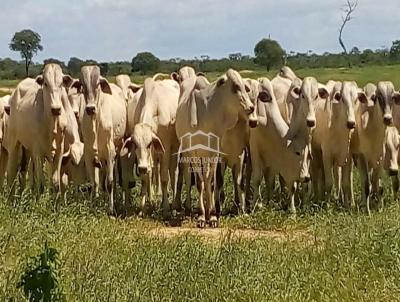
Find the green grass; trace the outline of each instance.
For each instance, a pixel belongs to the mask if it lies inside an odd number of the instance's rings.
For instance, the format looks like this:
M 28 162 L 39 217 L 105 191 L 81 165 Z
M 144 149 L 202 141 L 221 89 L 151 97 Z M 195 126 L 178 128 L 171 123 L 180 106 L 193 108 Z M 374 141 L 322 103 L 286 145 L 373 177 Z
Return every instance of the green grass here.
M 300 301 L 394 301 L 400 298 L 400 204 L 388 196 L 388 204 L 382 212 L 374 212 L 371 217 L 355 212 L 351 213 L 335 209 L 320 209 L 304 207 L 295 219 L 286 213 L 268 208 L 247 217 L 227 217 L 222 220 L 222 227 L 226 230 L 221 237 L 208 241 L 194 234 L 184 234 L 167 237 L 157 236 L 154 230 L 164 225 L 156 219 L 112 219 L 105 214 L 106 204 L 93 208 L 88 201 L 77 196 L 71 198 L 68 205 L 61 205 L 56 209 L 49 195 L 34 203 L 28 194 L 11 204 L 2 196 L 0 206 L 0 300 L 23 300 L 22 292 L 16 286 L 29 258 L 41 254 L 45 240 L 60 253 L 59 281 L 68 301 Z M 265 230 L 281 235 L 279 240 L 271 236 L 246 238 L 234 236 L 236 229 L 250 229 Z M 194 222 L 186 222 L 190 228 Z

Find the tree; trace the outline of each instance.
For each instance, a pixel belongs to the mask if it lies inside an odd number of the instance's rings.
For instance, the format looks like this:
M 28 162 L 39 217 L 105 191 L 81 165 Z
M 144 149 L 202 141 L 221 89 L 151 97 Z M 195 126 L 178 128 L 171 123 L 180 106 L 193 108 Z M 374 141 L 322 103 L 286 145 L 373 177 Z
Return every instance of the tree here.
M 160 60 L 150 52 L 141 52 L 143 53 L 138 53 L 132 60 L 132 64 L 131 62 L 133 72 L 139 71 L 143 74 L 145 74 L 150 71 L 156 71 L 158 68 L 160 64 Z
M 392 45 L 390 49 L 390 57 L 395 60 L 400 59 L 400 40 L 396 40 L 392 42 Z
M 29 77 L 29 66 L 31 65 L 33 56 L 37 54 L 38 51 L 42 51 L 44 47 L 40 44 L 41 38 L 39 34 L 29 29 L 26 29 L 15 33 L 9 45 L 9 47 L 12 51 L 16 51 L 20 52 L 21 56 L 25 61 L 25 66 L 26 76 Z
M 70 74 L 74 76 L 78 76 L 80 72 L 81 67 L 84 63 L 84 61 L 80 59 L 75 57 L 71 57 L 67 65 L 68 70 Z
M 360 55 L 361 53 L 358 47 L 355 46 L 351 49 L 350 54 L 355 55 Z
M 347 50 L 342 39 L 342 34 L 346 24 L 352 19 L 352 16 L 351 15 L 355 10 L 358 4 L 358 0 L 350 1 L 352 0 L 345 0 L 347 1 L 343 9 L 341 10 L 344 12 L 344 16 L 342 16 L 342 23 L 339 29 L 339 43 L 343 50 L 346 55 L 348 54 Z
M 257 43 L 254 50 L 255 56 L 255 63 L 261 65 L 266 66 L 268 71 L 269 71 L 271 67 L 282 64 L 285 55 L 285 51 L 282 48 L 277 41 L 269 39 L 263 39 Z

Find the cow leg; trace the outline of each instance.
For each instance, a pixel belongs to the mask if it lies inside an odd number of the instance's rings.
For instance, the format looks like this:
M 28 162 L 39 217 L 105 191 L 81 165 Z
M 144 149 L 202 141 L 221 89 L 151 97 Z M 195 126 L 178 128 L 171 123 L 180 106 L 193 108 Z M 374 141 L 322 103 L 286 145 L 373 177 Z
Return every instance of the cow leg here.
M 252 176 L 253 199 L 252 206 L 254 211 L 257 207 L 261 206 L 260 201 L 260 186 L 262 175 L 262 170 L 260 164 L 261 164 L 260 162 L 257 166 L 257 163 L 253 161 Z
M 330 155 L 325 153 L 323 155 L 323 166 L 324 172 L 325 184 L 324 191 L 327 203 L 328 202 L 330 202 L 332 191 L 333 184 L 332 165 L 332 159 Z
M 272 173 L 271 168 L 266 167 L 268 168 L 264 168 L 263 173 L 266 189 L 266 200 L 272 208 L 273 204 L 272 203 L 275 190 L 275 182 L 276 178 L 274 173 L 273 172 Z M 285 183 L 282 177 L 279 174 L 279 180 L 281 193 L 284 194 Z
M 298 190 L 298 186 L 297 182 L 294 182 L 290 187 L 290 197 L 289 212 L 293 215 L 297 214 L 296 213 L 295 201 L 297 196 Z
M 361 205 L 366 207 L 366 210 L 369 215 L 370 213 L 370 200 L 371 186 L 371 182 L 368 165 L 366 158 L 362 155 L 360 156 L 359 157 L 358 164 L 360 168 L 361 180 L 361 184 L 362 192 L 361 197 L 362 195 L 361 201 Z
M 216 168 L 217 168 L 216 164 L 213 163 L 208 165 L 208 170 L 206 174 L 206 180 L 205 184 L 206 198 L 207 205 L 206 206 L 206 221 L 208 221 L 211 228 L 212 227 L 213 228 L 218 227 L 218 219 L 216 214 L 215 199 L 215 195 L 214 197 L 215 190 L 213 189 L 213 185 L 215 188 L 216 180 Z
M 322 199 L 322 189 L 324 181 L 323 178 L 324 178 L 322 170 L 323 169 L 322 164 L 322 160 L 321 151 L 317 150 L 312 150 L 313 152 L 312 151 L 313 158 L 311 162 L 311 173 L 312 181 L 314 196 L 314 202 L 315 204 L 319 204 Z
M 173 200 L 172 209 L 178 212 L 182 212 L 182 203 L 181 199 L 183 183 L 183 171 L 184 165 L 181 163 L 177 163 L 174 173 L 175 173 L 175 187 Z M 170 174 L 173 171 L 171 170 Z
M 172 209 L 177 211 L 178 212 L 182 211 L 181 210 L 181 201 L 177 204 L 175 204 L 175 199 L 177 188 L 178 176 L 176 172 L 178 167 L 177 155 L 171 155 L 169 159 L 169 166 L 168 170 L 170 181 L 170 185 L 172 193 L 173 200 L 172 201 Z
M 186 192 L 185 209 L 185 216 L 190 217 L 192 212 L 192 201 L 191 197 L 192 181 L 192 176 L 194 180 L 195 183 L 195 174 L 190 171 L 190 166 L 186 164 L 184 164 L 182 174 L 183 172 L 184 180 L 185 184 L 187 189 L 186 188 Z
M 11 145 L 9 154 L 7 164 L 7 185 L 12 188 L 11 189 L 10 196 L 13 196 L 15 191 L 15 185 L 16 187 L 15 180 L 17 175 L 18 169 L 19 149 L 20 145 L 17 141 L 15 143 Z
M 240 214 L 244 214 L 246 205 L 245 204 L 245 192 L 244 179 L 243 175 L 244 171 L 245 152 L 243 151 L 241 155 L 239 157 L 239 161 L 233 166 L 232 171 L 233 177 L 235 184 L 235 192 L 236 190 L 235 197 L 237 194 L 238 202 L 238 206 L 239 212 Z
M 88 177 L 92 187 L 91 188 L 90 199 L 91 197 L 92 202 L 94 202 L 94 199 L 98 197 L 99 191 L 99 186 L 98 171 L 95 170 L 99 170 L 94 165 L 94 158 L 91 154 L 87 154 L 87 152 L 84 152 L 84 159 Z M 97 172 L 97 176 L 96 173 L 96 172 Z
M 34 171 L 34 175 L 36 188 L 35 189 L 36 196 L 37 200 L 38 198 L 44 191 L 44 181 L 43 166 L 43 162 L 41 157 L 36 154 L 33 154 Z
M 352 155 L 349 155 L 349 157 L 346 164 L 341 168 L 341 184 L 343 195 L 343 203 L 345 207 L 345 208 L 349 209 L 355 206 L 353 188 L 353 164 Z
M 244 171 L 245 177 L 245 198 L 246 206 L 250 206 L 249 205 L 251 198 L 251 177 L 252 173 L 251 160 L 250 156 L 248 152 L 246 152 L 245 163 Z
M 216 211 L 218 218 L 221 214 L 221 206 L 224 202 L 224 196 L 225 198 L 224 191 L 224 181 L 225 167 L 226 167 L 223 163 L 219 163 L 217 164 L 216 175 L 215 196 Z
M 60 193 L 61 172 L 60 174 L 64 147 L 64 136 L 61 132 L 58 138 L 56 138 L 56 148 L 55 153 L 52 164 L 52 183 L 54 190 L 55 191 L 57 195 L 56 199 L 58 200 Z
M 133 176 L 134 163 L 133 159 L 132 154 L 129 153 L 122 157 L 119 157 L 119 161 L 120 165 L 119 166 L 121 173 L 121 182 L 122 186 L 123 196 L 124 209 L 126 213 L 128 213 L 132 206 L 131 201 L 131 189 L 135 186 L 135 182 Z
M 204 203 L 205 180 L 202 174 L 203 173 L 197 173 L 197 185 L 199 193 L 199 202 L 198 206 L 199 210 L 199 215 L 197 223 L 197 226 L 200 228 L 204 228 L 206 223 L 206 212 L 205 208 Z
M 373 196 L 375 196 L 377 202 L 377 206 L 379 210 L 382 210 L 384 205 L 383 202 L 383 197 L 382 199 L 380 180 L 382 169 L 381 167 L 376 167 L 378 168 L 373 169 L 371 177 L 372 191 Z
M 342 168 L 335 164 L 333 167 L 334 178 L 335 186 L 334 193 L 335 191 L 334 198 L 337 200 L 341 199 L 340 198 L 340 192 L 342 192 L 341 185 L 342 184 L 341 179 L 341 172 Z
M 112 135 L 108 137 L 107 148 L 107 163 L 106 168 L 107 172 L 106 179 L 106 188 L 110 198 L 109 209 L 111 215 L 115 215 L 116 211 L 114 201 L 114 172 L 115 162 L 116 152 L 114 144 L 112 140 Z
M 168 220 L 170 211 L 168 196 L 168 187 L 169 175 L 168 166 L 170 158 L 169 152 L 165 152 L 162 157 L 160 161 L 160 174 L 162 198 L 162 206 L 163 218 Z M 158 178 L 158 176 L 155 177 Z

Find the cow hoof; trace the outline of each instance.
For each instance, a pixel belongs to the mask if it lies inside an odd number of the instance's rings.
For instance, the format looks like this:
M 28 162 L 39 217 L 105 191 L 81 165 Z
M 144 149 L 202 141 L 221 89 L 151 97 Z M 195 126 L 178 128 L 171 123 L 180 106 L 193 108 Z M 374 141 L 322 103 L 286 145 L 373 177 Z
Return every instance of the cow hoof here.
M 206 222 L 204 216 L 202 216 L 198 218 L 197 225 L 198 228 L 205 228 L 206 226 Z
M 139 218 L 143 218 L 144 216 L 143 210 L 142 212 L 141 210 L 138 214 L 138 215 Z
M 218 228 L 219 226 L 219 222 L 217 218 L 218 217 L 213 216 L 210 218 L 209 225 L 212 228 Z

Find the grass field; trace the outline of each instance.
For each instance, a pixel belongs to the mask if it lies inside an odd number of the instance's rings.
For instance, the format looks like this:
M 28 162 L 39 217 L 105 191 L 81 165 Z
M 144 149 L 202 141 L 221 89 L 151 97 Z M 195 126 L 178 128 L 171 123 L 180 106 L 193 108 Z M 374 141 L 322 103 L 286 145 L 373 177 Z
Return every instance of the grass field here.
M 0 301 L 24 301 L 22 290 L 15 288 L 30 257 L 40 254 L 46 241 L 60 252 L 59 282 L 68 301 L 400 301 L 400 203 L 398 198 L 391 197 L 388 181 L 385 177 L 386 194 L 384 211 L 367 216 L 358 212 L 347 212 L 335 206 L 326 208 L 308 204 L 303 205 L 295 218 L 274 207 L 268 206 L 264 209 L 246 217 L 223 217 L 220 230 L 196 230 L 194 221 L 186 221 L 182 228 L 165 227 L 156 213 L 154 218 L 141 219 L 133 217 L 125 219 L 112 219 L 105 214 L 107 206 L 104 202 L 95 207 L 81 195 L 74 195 L 70 197 L 67 205 L 56 206 L 50 195 L 44 195 L 42 199 L 36 202 L 27 193 L 11 203 L 6 193 L 0 195 Z M 298 70 L 300 76 L 313 75 L 323 82 L 329 79 L 356 79 L 361 86 L 367 82 L 388 79 L 393 81 L 398 89 L 400 85 L 400 66 L 390 66 L 347 70 Z M 232 187 L 227 183 L 227 208 L 232 198 Z M 253 77 L 267 75 L 257 72 Z M 216 74 L 209 74 L 210 79 L 216 78 Z M 356 193 L 360 185 L 356 182 Z M 277 201 L 282 198 L 277 194 Z

